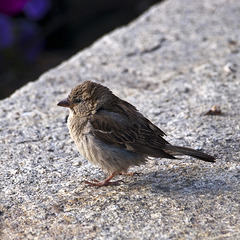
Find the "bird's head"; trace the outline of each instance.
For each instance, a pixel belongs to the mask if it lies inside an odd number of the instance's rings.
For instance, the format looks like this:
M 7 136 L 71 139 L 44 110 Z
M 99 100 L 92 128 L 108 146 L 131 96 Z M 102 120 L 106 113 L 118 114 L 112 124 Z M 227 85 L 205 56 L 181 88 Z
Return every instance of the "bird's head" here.
M 67 98 L 61 101 L 57 104 L 58 106 L 67 107 L 71 109 L 74 114 L 79 115 L 87 115 L 92 114 L 98 110 L 104 108 L 104 106 L 107 106 L 113 103 L 116 97 L 107 87 L 105 87 L 100 84 L 90 81 L 86 81 L 79 85 L 78 85 L 71 90 L 71 92 Z

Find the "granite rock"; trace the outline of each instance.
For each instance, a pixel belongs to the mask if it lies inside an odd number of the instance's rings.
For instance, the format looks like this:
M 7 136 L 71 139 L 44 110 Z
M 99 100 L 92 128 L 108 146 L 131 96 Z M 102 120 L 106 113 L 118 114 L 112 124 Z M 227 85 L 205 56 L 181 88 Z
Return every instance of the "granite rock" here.
M 239 145 L 240 133 L 240 108 L 239 99 L 240 79 L 239 75 L 240 45 L 240 0 L 213 0 L 209 1 L 169 0 L 154 6 L 133 22 L 106 35 L 59 66 L 43 74 L 39 79 L 24 86 L 7 99 L 0 101 L 0 166 L 1 204 L 0 208 L 1 226 L 1 239 L 236 239 L 240 238 L 240 149 Z M 118 96 L 132 103 L 147 117 L 168 134 L 167 140 L 174 144 L 190 146 L 216 156 L 217 162 L 212 164 L 185 157 L 178 160 L 160 159 L 151 159 L 147 165 L 131 169 L 141 174 L 132 177 L 120 176 L 116 178 L 124 180 L 123 185 L 98 188 L 85 185 L 83 180 L 102 179 L 107 176 L 97 167 L 92 165 L 79 155 L 73 142 L 70 138 L 66 124 L 67 111 L 55 104 L 67 96 L 73 86 L 89 79 L 106 85 Z M 214 106 L 220 106 L 220 114 L 212 115 L 206 114 Z

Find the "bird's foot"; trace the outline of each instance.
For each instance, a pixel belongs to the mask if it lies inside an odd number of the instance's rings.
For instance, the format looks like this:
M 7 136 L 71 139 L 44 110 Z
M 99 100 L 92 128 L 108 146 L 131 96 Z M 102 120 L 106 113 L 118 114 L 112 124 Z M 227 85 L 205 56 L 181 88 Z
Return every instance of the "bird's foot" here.
M 130 176 L 141 175 L 139 173 L 135 172 L 122 172 L 118 174 L 121 175 Z
M 100 186 L 98 187 L 104 186 L 115 185 L 119 185 L 120 182 L 124 182 L 121 180 L 110 182 L 110 181 L 115 175 L 116 177 L 116 173 L 112 173 L 114 174 L 111 174 L 108 178 L 103 181 L 93 180 L 94 182 L 85 181 L 85 183 L 90 185 L 93 186 Z

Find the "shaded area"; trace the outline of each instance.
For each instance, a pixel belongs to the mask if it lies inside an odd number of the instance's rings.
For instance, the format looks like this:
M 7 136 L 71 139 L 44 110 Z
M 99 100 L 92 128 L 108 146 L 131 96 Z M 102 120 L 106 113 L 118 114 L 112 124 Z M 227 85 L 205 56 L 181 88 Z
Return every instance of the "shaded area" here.
M 88 46 L 98 38 L 104 34 L 114 29 L 119 26 L 126 24 L 135 18 L 158 0 L 134 0 L 128 1 L 124 0 L 118 1 L 104 0 L 100 1 L 96 0 L 85 1 L 69 0 L 45 0 L 40 3 L 36 0 L 26 0 L 18 1 L 18 6 L 14 5 L 15 0 L 12 0 L 4 4 L 4 0 L 0 8 L 0 24 L 2 29 L 0 32 L 0 58 L 0 99 L 4 98 L 10 95 L 13 91 L 29 81 L 33 81 L 42 73 L 50 68 L 55 66 L 68 58 L 78 51 Z M 25 6 L 31 2 L 31 6 Z

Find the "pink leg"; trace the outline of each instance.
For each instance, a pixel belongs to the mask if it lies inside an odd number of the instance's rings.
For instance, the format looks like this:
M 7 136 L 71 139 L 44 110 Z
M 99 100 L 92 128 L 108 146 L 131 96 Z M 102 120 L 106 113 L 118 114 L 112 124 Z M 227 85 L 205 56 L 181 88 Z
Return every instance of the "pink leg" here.
M 98 187 L 102 186 L 117 185 L 120 183 L 118 182 L 124 182 L 120 180 L 112 182 L 109 181 L 113 178 L 113 177 L 117 175 L 118 174 L 114 173 L 112 174 L 107 178 L 104 180 L 100 182 L 96 180 L 94 180 L 94 182 L 85 181 L 85 183 L 86 183 L 92 186 L 100 186 Z

